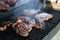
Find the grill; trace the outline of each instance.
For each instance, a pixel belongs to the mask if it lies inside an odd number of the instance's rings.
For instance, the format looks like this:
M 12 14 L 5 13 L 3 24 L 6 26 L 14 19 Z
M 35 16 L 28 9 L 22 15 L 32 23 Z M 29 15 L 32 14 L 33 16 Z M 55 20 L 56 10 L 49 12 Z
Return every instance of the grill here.
M 16 34 L 14 30 L 13 31 L 12 27 L 10 27 L 6 30 L 2 32 L 0 30 L 0 40 L 42 40 L 47 34 L 48 36 L 48 34 L 60 21 L 60 12 L 58 11 L 52 10 L 51 8 L 51 12 L 48 13 L 52 14 L 54 16 L 52 20 L 51 18 L 50 20 L 45 22 L 46 26 L 45 24 L 45 29 L 35 29 L 34 27 L 32 31 L 31 31 L 29 36 L 27 37 L 22 37 Z M 4 12 L 0 12 L 0 23 L 5 22 L 3 21 L 8 21 L 9 20 L 15 22 L 13 21 L 17 18 L 15 17 L 21 16 L 23 15 L 19 15 L 16 13 L 21 13 L 19 12 L 21 8 L 20 6 L 23 6 L 21 5 L 17 7 L 13 7 L 6 12 L 2 13 Z M 43 12 L 47 12 L 50 10 L 45 9 L 44 8 L 45 11 Z M 16 14 L 17 14 L 18 15 L 13 15 Z M 38 6 L 37 4 L 36 6 Z M 17 3 L 18 3 L 18 2 L 17 1 Z M 17 5 L 16 4 L 16 6 L 17 6 Z M 35 6 L 35 8 L 36 8 L 36 7 Z M 40 7 L 40 9 L 41 9 L 41 8 Z

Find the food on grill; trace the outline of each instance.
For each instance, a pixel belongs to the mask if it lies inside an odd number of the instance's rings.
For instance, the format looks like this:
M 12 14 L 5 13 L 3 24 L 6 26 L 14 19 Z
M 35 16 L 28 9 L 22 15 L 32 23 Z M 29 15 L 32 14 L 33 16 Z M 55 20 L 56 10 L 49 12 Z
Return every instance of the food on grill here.
M 31 28 L 26 24 L 23 22 L 24 23 L 17 22 L 19 23 L 15 23 L 14 22 L 13 27 L 16 31 L 16 33 L 22 36 L 28 36 L 28 34 L 30 30 L 31 29 L 33 28 Z
M 30 34 L 28 32 L 26 33 L 19 33 L 21 34 L 17 33 L 21 36 L 26 37 Z
M 8 4 L 5 4 L 3 5 L 1 10 L 8 10 L 9 6 Z
M 53 18 L 53 15 L 52 14 L 44 13 L 38 13 L 40 14 L 36 14 L 35 17 L 40 21 L 38 22 L 44 23 L 42 22 L 47 21 L 52 18 Z
M 0 31 L 2 31 L 6 30 L 7 26 L 8 27 L 12 24 L 13 29 L 17 32 L 16 33 L 20 35 L 21 36 L 26 37 L 30 34 L 29 33 L 32 29 L 34 27 L 38 29 L 42 29 L 44 25 L 44 23 L 43 25 L 44 21 L 47 21 L 53 17 L 53 15 L 46 13 L 38 13 L 37 15 L 36 13 L 34 17 L 36 17 L 36 19 L 33 19 L 28 16 L 21 16 L 16 19 L 16 23 L 15 21 L 13 24 L 9 21 L 2 23 L 2 27 L 0 27 Z
M 9 5 L 14 5 L 16 2 L 16 0 L 11 0 L 9 3 Z
M 4 11 L 2 10 L 8 10 L 10 6 L 15 4 L 16 2 L 16 0 L 0 0 L 0 10 Z
M 3 4 L 5 3 L 1 4 L 0 2 L 1 6 L 0 4 L 0 10 L 8 10 L 9 6 L 8 4 Z
M 6 25 L 5 27 L 1 26 L 0 29 L 0 31 L 2 31 L 6 30 Z
M 8 10 L 9 6 L 10 5 L 6 4 L 2 1 L 0 1 L 0 10 Z
M 9 21 L 2 23 L 3 26 L 10 26 L 12 23 Z
M 16 0 L 4 0 L 4 2 L 10 5 L 14 5 L 16 2 Z
M 42 23 L 44 23 L 44 21 L 47 21 L 53 17 L 53 15 L 46 13 L 38 13 L 40 14 L 36 14 L 35 16 L 38 21 L 37 22 L 35 26 L 35 28 L 39 28 L 38 29 L 43 27 Z
M 17 31 L 15 32 L 18 33 L 20 35 L 26 37 L 24 36 L 28 36 L 29 32 L 32 30 L 32 26 L 33 22 L 31 22 L 29 17 L 21 16 L 23 17 L 18 17 L 16 21 L 17 22 L 13 24 L 13 28 Z
M 2 1 L 1 2 L 0 0 L 0 5 L 2 5 L 6 3 Z
M 9 27 L 12 23 L 9 21 L 5 22 L 3 22 L 2 25 L 2 27 L 0 27 L 0 31 L 3 31 L 7 29 L 7 27 Z
M 29 27 L 34 27 L 36 24 L 35 19 L 31 19 L 31 18 L 24 16 L 19 17 L 17 19 L 18 21 L 16 22 L 21 22 L 22 23 L 23 22 L 29 25 Z

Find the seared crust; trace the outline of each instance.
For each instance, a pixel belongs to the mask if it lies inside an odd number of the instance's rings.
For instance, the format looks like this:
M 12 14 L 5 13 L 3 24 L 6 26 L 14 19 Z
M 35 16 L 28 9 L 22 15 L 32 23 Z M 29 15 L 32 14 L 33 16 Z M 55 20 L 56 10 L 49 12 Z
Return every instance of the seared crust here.
M 17 0 L 0 0 L 0 12 L 2 10 L 3 11 L 8 10 L 11 5 L 15 5 L 16 1 Z
M 0 27 L 0 31 L 3 31 L 7 29 L 8 26 L 9 28 L 12 23 L 9 21 L 7 21 L 2 23 L 2 27 Z
M 13 28 L 17 31 L 15 32 L 21 36 L 25 36 L 23 37 L 28 36 L 28 32 L 32 29 L 27 27 L 29 26 L 24 23 L 14 23 L 13 26 Z
M 18 35 L 25 37 L 26 37 L 30 34 L 28 33 L 23 33 L 25 34 L 21 33 L 18 33 Z
M 42 22 L 47 21 L 52 18 L 53 18 L 53 15 L 46 13 L 38 13 L 40 14 L 36 14 L 35 16 L 38 20 L 39 22 L 44 23 Z
M 23 17 L 18 17 L 16 21 L 17 22 L 13 24 L 13 27 L 16 31 L 16 33 L 22 36 L 24 36 L 24 37 L 29 35 L 29 33 L 32 29 L 33 23 L 30 19 L 31 18 L 27 17 L 21 16 Z

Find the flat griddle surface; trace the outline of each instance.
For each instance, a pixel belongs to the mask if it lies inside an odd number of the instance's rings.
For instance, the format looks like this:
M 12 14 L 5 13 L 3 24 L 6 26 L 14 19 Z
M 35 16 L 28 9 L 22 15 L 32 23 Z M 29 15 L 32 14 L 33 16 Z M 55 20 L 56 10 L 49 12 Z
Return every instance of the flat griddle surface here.
M 42 40 L 45 36 L 48 35 L 48 34 L 60 22 L 60 12 L 54 10 L 53 11 L 49 12 L 50 14 L 52 14 L 54 17 L 54 18 L 48 21 L 46 21 L 46 26 L 45 29 L 35 29 L 34 27 L 33 30 L 30 32 L 30 35 L 28 37 L 22 37 L 16 34 L 15 31 L 12 29 L 12 27 L 9 27 L 8 29 L 2 32 L 0 31 L 0 40 Z M 7 21 L 7 20 L 10 20 L 13 21 L 15 18 L 10 18 L 14 16 L 13 14 L 16 14 L 12 12 L 12 13 L 4 17 L 1 17 L 0 21 L 1 20 L 1 22 L 6 20 Z M 48 11 L 48 10 L 47 10 Z M 14 11 L 15 12 L 15 11 Z M 19 12 L 19 11 L 18 11 Z M 19 15 L 20 16 L 20 15 Z M 1 19 L 2 19 L 2 20 Z

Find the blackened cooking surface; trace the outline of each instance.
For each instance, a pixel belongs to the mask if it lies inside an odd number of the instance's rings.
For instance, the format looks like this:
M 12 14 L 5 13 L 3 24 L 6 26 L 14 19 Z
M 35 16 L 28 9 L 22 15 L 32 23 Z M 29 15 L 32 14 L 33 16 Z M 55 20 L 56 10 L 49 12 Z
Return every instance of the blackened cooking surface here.
M 0 40 L 42 40 L 42 38 L 47 35 L 48 35 L 48 32 L 50 32 L 52 28 L 54 28 L 60 22 L 60 12 L 57 12 L 57 11 L 52 11 L 48 13 L 51 13 L 54 17 L 54 18 L 46 22 L 46 29 L 42 30 L 41 29 L 35 29 L 34 27 L 33 30 L 30 32 L 30 35 L 28 37 L 21 37 L 22 36 L 16 35 L 15 31 L 11 27 L 6 30 L 4 32 L 0 32 Z M 10 14 L 6 16 L 3 17 L 1 17 L 0 21 L 2 22 L 2 21 L 7 21 L 7 20 L 10 20 L 13 21 L 13 19 L 15 19 L 16 17 L 21 16 L 19 14 L 21 10 L 20 9 L 21 9 L 21 7 L 18 8 L 18 9 L 12 12 L 11 13 L 9 12 Z M 31 6 L 33 9 L 34 7 Z M 38 6 L 38 5 L 35 5 L 35 6 Z M 38 8 L 38 7 L 35 7 L 35 8 Z M 48 11 L 48 10 L 47 10 Z M 18 13 L 18 14 L 17 13 Z M 15 14 L 15 15 L 14 15 Z M 17 15 L 16 14 L 17 14 Z

